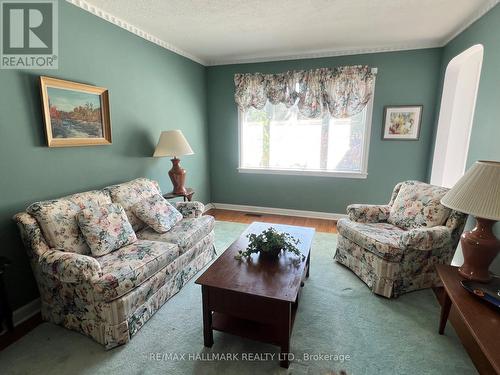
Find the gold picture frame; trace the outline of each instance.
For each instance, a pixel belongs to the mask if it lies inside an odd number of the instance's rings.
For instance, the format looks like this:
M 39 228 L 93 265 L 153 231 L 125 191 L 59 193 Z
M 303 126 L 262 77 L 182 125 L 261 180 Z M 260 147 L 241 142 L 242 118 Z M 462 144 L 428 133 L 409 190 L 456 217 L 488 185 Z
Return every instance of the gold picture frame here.
M 107 145 L 112 144 L 108 89 L 104 88 L 45 76 L 40 76 L 40 83 L 41 95 L 46 138 L 48 147 L 65 147 Z

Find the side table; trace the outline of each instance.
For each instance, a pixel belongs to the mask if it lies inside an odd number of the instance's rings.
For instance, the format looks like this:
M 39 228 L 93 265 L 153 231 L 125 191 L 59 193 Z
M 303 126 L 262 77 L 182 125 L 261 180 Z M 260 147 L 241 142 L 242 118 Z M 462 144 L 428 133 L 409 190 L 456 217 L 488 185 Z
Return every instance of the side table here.
M 186 193 L 176 194 L 173 192 L 167 193 L 162 196 L 166 199 L 174 199 L 172 198 L 182 197 L 184 202 L 188 201 L 191 202 L 192 200 L 192 198 L 195 193 L 195 191 L 191 188 L 186 188 Z
M 459 337 L 480 374 L 500 374 L 500 312 L 492 306 L 476 297 L 463 288 L 460 283 L 463 278 L 458 272 L 458 267 L 439 264 L 435 267 L 444 287 L 444 298 L 442 306 L 439 328 L 439 334 L 444 334 L 446 323 L 449 317 Z

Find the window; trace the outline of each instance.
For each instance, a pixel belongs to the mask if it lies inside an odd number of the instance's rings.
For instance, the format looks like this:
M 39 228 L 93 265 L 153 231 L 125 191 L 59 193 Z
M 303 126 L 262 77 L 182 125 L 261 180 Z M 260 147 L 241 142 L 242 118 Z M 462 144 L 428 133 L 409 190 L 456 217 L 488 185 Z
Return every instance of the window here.
M 355 178 L 367 178 L 367 161 L 373 98 L 361 112 L 349 118 L 338 119 L 326 114 L 322 118 L 312 119 L 301 116 L 296 105 L 288 108 L 282 103 L 274 105 L 268 101 L 263 109 L 259 110 L 252 107 L 239 113 L 240 157 L 239 172 L 249 173 L 294 174 L 346 177 Z

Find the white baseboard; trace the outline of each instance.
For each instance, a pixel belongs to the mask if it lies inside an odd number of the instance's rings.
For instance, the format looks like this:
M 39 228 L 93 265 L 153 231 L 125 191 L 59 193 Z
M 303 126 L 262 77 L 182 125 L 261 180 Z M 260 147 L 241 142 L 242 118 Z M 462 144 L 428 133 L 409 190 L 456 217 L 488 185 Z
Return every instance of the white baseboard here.
M 16 326 L 27 320 L 36 314 L 40 311 L 40 298 L 37 298 L 29 303 L 17 309 L 13 312 L 13 320 L 14 326 Z
M 243 205 L 240 205 L 221 203 L 209 203 L 205 207 L 209 206 L 212 208 L 228 210 L 235 211 L 240 211 L 252 213 L 267 214 L 281 215 L 288 216 L 295 216 L 309 218 L 320 219 L 333 220 L 337 220 L 341 218 L 347 217 L 347 215 L 343 214 L 314 211 L 313 211 L 277 208 Z

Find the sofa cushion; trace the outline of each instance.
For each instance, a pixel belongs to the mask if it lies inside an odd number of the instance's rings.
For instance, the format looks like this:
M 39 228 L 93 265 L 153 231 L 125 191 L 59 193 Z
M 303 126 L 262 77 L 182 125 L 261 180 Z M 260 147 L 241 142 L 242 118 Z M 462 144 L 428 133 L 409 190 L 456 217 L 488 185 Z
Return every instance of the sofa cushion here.
M 182 214 L 165 199 L 161 195 L 157 194 L 147 198 L 136 204 L 132 208 L 132 212 L 142 221 L 159 233 L 163 233 L 169 230 L 183 218 Z
M 123 295 L 141 284 L 177 258 L 180 254 L 178 246 L 174 244 L 143 240 L 140 240 L 132 244 L 110 253 L 96 259 L 99 263 L 101 268 L 102 276 L 97 279 L 92 281 L 92 286 L 97 300 L 110 301 Z
M 55 249 L 87 255 L 90 254 L 90 249 L 87 244 L 79 229 L 77 221 L 77 216 L 81 210 L 79 206 L 70 200 L 66 199 L 53 200 L 34 203 L 27 208 L 27 212 L 35 218 L 40 226 L 44 237 L 50 247 Z
M 78 214 L 78 223 L 82 233 L 87 243 L 91 250 L 93 256 L 102 256 L 127 245 L 134 243 L 137 239 L 135 234 L 122 206 L 118 204 L 111 203 L 103 206 L 96 206 L 84 209 Z
M 82 209 L 91 207 L 96 205 L 101 206 L 112 203 L 111 198 L 108 192 L 104 190 L 95 190 L 73 194 L 60 199 L 67 199 L 78 205 Z
M 444 224 L 450 214 L 451 210 L 443 206 L 440 202 L 441 198 L 445 195 L 448 189 L 432 185 L 417 181 L 407 181 L 402 184 L 398 194 L 391 208 L 390 213 L 388 218 L 388 222 L 401 228 L 408 229 L 423 227 L 432 227 Z
M 172 243 L 178 245 L 181 251 L 184 252 L 193 246 L 212 231 L 215 224 L 215 219 L 211 216 L 208 215 L 197 218 L 191 218 L 183 219 L 175 225 L 167 233 L 159 233 L 148 227 L 137 233 L 139 239 Z
M 161 194 L 158 182 L 144 178 L 139 178 L 126 183 L 110 186 L 104 189 L 110 193 L 110 195 L 113 202 L 121 204 L 123 207 L 134 230 L 137 231 L 147 226 L 131 211 L 133 206 L 141 201 L 154 195 Z
M 351 221 L 347 219 L 340 219 L 337 223 L 337 229 L 339 234 L 353 242 L 372 253 L 388 261 L 397 262 L 401 260 L 404 250 L 400 248 L 399 241 L 402 235 L 405 231 L 391 224 L 385 223 L 362 223 Z

